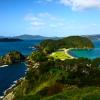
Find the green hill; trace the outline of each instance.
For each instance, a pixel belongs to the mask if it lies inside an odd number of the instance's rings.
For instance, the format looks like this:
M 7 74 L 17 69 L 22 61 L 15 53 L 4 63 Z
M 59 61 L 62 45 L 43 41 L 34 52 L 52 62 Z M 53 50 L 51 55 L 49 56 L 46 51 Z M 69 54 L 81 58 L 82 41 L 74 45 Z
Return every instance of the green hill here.
M 53 50 L 53 51 L 59 48 L 65 47 L 68 48 L 72 47 L 75 48 L 75 47 L 80 48 L 92 48 L 93 46 L 92 42 L 89 39 L 81 37 L 69 37 L 67 38 L 62 39 L 58 40 L 47 40 L 43 41 L 38 47 L 36 52 L 35 50 L 31 55 L 27 57 L 27 61 L 26 62 L 28 65 L 29 70 L 28 71 L 25 77 L 21 82 L 17 83 L 17 85 L 14 89 L 10 90 L 12 91 L 13 99 L 9 98 L 3 99 L 4 100 L 100 100 L 100 58 L 95 59 L 91 60 L 86 58 L 70 59 L 61 60 L 59 59 L 55 59 L 51 57 L 49 57 L 47 52 L 45 51 L 47 47 L 49 48 L 48 51 L 49 53 Z M 55 49 L 53 45 L 57 45 L 56 49 Z M 54 49 L 51 50 L 50 48 L 52 47 Z M 58 45 L 59 43 L 59 47 Z
M 47 39 L 49 40 L 44 40 L 44 41 L 40 43 L 40 48 L 44 50 L 44 52 L 50 53 L 55 51 L 60 48 L 67 48 L 65 49 L 70 48 L 93 48 L 94 46 L 90 39 L 86 38 L 87 37 L 75 36 L 69 36 L 71 37 L 67 37 L 57 40 L 53 40 Z

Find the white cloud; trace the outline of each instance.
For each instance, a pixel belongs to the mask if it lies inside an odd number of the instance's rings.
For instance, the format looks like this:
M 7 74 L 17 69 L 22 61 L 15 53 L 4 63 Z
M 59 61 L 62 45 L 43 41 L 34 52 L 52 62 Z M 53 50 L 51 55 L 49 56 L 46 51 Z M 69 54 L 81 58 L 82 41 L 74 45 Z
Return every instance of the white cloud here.
M 72 10 L 80 10 L 93 8 L 97 8 L 98 9 L 99 8 L 100 10 L 100 0 L 37 0 L 37 2 L 42 3 L 47 3 L 45 4 L 50 3 L 57 3 L 57 2 L 66 6 L 68 6 L 72 8 Z
M 58 19 L 54 16 L 46 12 L 44 13 L 39 13 L 37 16 L 40 18 L 52 20 L 54 20 Z
M 32 27 L 35 29 L 36 28 L 37 29 L 42 27 L 46 24 L 45 23 L 42 18 L 41 18 L 39 14 L 35 15 L 31 13 L 32 14 L 27 14 L 24 19 L 24 20 L 28 22 L 31 26 Z
M 100 8 L 100 0 L 60 0 L 60 3 L 66 6 L 70 6 L 73 10 L 79 10 L 93 8 Z
M 36 21 L 32 22 L 31 21 L 31 25 L 35 27 L 41 26 L 45 25 L 45 23 Z
M 56 28 L 64 25 L 63 22 L 64 24 L 64 20 L 61 18 L 59 18 L 49 13 L 45 12 L 46 13 L 31 14 L 33 13 L 29 14 L 27 14 L 24 19 L 27 23 L 28 21 L 28 24 L 32 27 L 34 28 L 32 29 L 39 29 L 48 27 L 51 28 Z
M 24 19 L 27 21 L 31 21 L 40 20 L 40 19 L 32 14 L 27 14 Z

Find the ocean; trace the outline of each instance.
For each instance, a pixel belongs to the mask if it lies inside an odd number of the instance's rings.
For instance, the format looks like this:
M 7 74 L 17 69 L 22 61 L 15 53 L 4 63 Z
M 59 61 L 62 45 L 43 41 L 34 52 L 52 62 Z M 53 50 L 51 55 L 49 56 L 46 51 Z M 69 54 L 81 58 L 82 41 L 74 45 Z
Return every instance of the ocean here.
M 25 63 L 22 63 L 18 64 L 10 65 L 6 67 L 1 67 L 0 70 L 0 96 L 2 96 L 5 90 L 9 88 L 9 87 L 15 83 L 13 82 L 19 79 L 25 75 L 25 71 L 27 70 L 27 66 L 26 68 Z M 33 50 L 34 51 L 35 50 L 33 46 L 39 44 L 41 40 L 36 40 L 32 41 L 27 41 L 13 42 L 0 42 L 0 56 L 2 56 L 6 54 L 10 51 L 16 50 L 20 52 L 26 56 L 31 54 Z

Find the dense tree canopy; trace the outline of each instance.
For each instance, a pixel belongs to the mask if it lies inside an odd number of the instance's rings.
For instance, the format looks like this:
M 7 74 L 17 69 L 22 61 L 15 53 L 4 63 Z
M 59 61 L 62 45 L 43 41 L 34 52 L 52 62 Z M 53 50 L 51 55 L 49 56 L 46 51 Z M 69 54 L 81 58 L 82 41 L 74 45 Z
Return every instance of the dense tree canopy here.
M 50 53 L 57 50 L 57 49 L 62 48 L 93 48 L 94 47 L 91 41 L 90 39 L 89 41 L 89 39 L 85 37 L 75 36 L 69 36 L 71 37 L 67 37 L 57 40 L 53 40 L 47 39 L 49 40 L 44 40 L 44 41 L 40 43 L 40 47 L 43 48 L 44 52 Z

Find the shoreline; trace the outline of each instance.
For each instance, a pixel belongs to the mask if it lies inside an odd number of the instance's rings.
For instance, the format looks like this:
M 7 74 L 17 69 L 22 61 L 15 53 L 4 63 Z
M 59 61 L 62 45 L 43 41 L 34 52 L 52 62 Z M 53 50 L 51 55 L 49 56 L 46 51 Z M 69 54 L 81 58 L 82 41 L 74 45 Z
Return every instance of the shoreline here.
M 3 93 L 0 95 L 0 100 L 1 100 L 6 97 L 6 94 L 7 96 L 10 92 L 11 90 L 12 92 L 13 88 L 14 88 L 26 77 L 23 76 L 13 81 L 12 82 L 8 88 L 1 92 Z M 5 68 L 9 66 L 10 65 L 1 65 L 0 68 Z M 27 67 L 24 73 L 26 74 L 28 70 L 28 69 Z M 25 62 L 20 62 L 23 63 Z
M 91 50 L 93 48 L 70 48 L 66 50 L 67 54 L 68 55 L 74 59 L 77 59 L 79 57 L 76 57 L 72 55 L 71 55 L 70 51 L 73 50 Z
M 70 50 L 75 49 L 73 48 L 65 49 L 64 47 L 64 51 L 67 56 L 71 59 L 77 59 L 77 57 L 71 55 L 71 54 L 70 52 L 69 54 Z
M 76 57 L 73 56 L 68 52 L 73 49 L 71 48 L 67 49 L 65 49 L 65 54 L 71 58 L 71 59 L 75 59 Z
M 4 91 L 2 96 L 0 96 L 0 99 L 5 100 L 10 100 L 12 99 L 9 99 L 14 97 L 13 92 L 13 91 L 17 86 L 18 85 L 25 79 L 25 77 L 21 77 L 20 79 L 13 81 L 13 83 L 9 88 Z
M 13 98 L 13 91 L 25 78 L 25 76 L 23 76 L 18 79 L 12 82 L 12 83 L 9 88 L 8 88 L 2 93 L 4 94 L 0 96 L 0 100 L 12 100 L 8 98 L 10 98 L 11 95 Z M 28 67 L 25 71 L 25 75 L 27 73 L 28 69 Z

